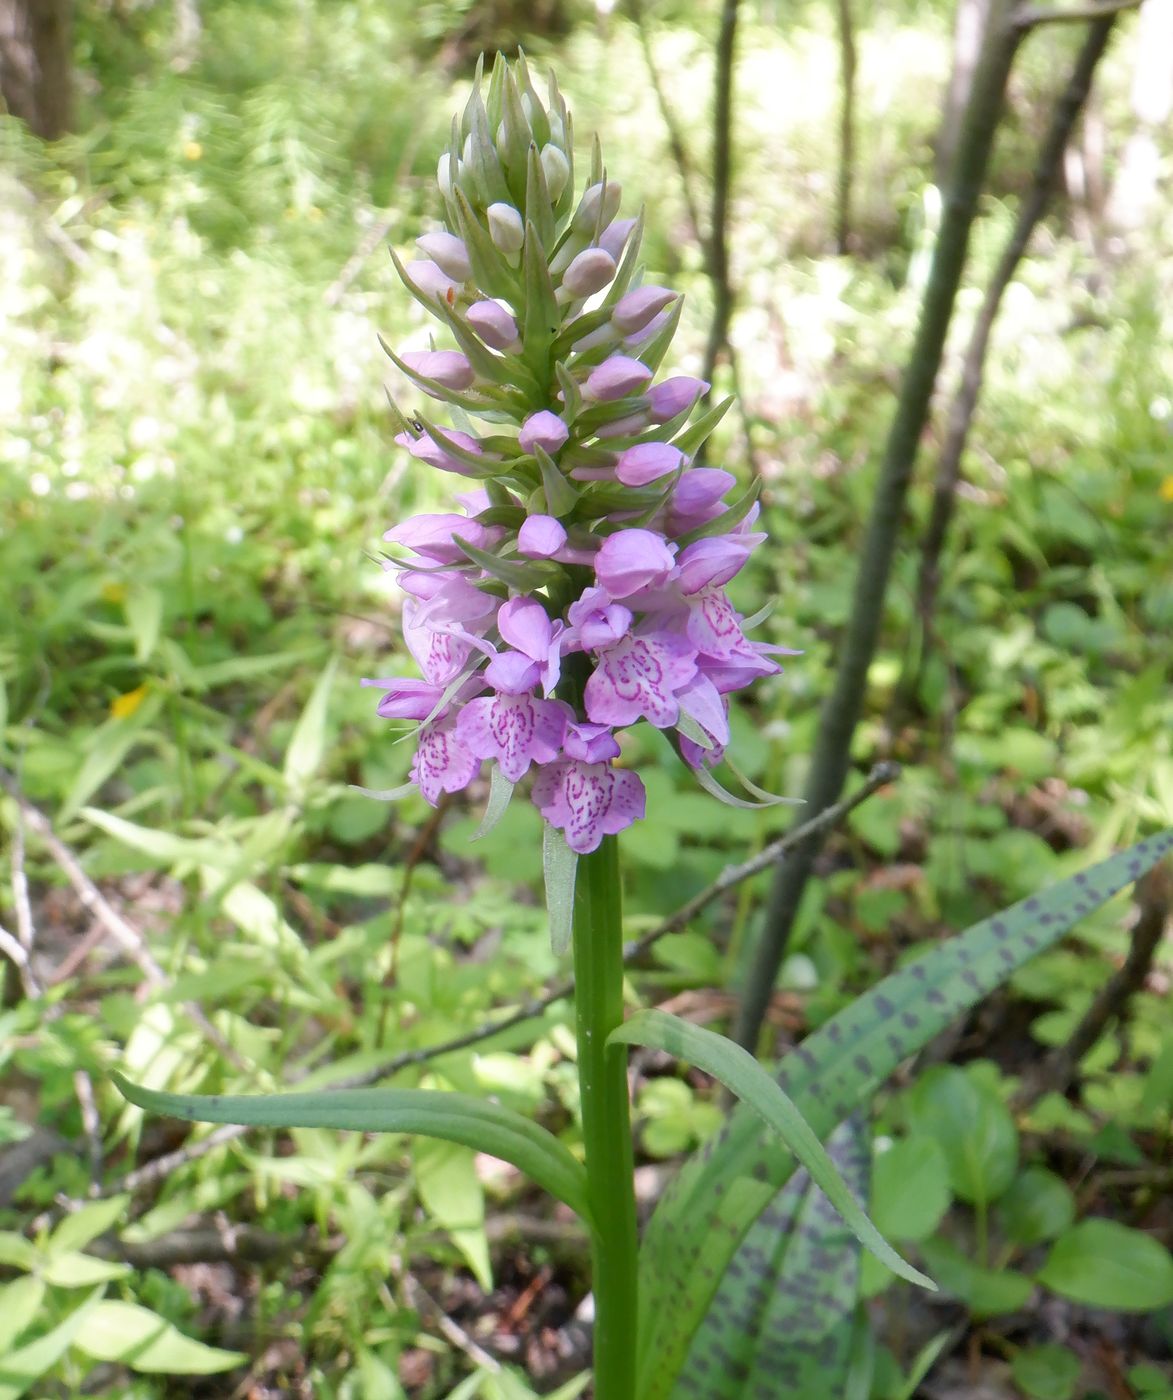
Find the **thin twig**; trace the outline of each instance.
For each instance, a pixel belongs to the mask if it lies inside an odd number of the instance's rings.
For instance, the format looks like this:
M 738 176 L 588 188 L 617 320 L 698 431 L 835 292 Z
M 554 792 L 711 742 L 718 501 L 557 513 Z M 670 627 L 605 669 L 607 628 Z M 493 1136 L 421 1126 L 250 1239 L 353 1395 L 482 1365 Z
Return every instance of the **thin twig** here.
M 638 962 L 660 938 L 683 929 L 711 904 L 738 885 L 769 868 L 807 840 L 841 823 L 843 819 L 880 789 L 900 777 L 899 764 L 883 762 L 874 766 L 859 789 L 770 844 L 744 863 L 731 866 L 666 919 L 638 939 L 624 944 L 624 963 Z M 418 1066 L 489 1040 L 525 1022 L 540 1017 L 550 1006 L 574 994 L 574 978 L 559 980 L 502 1019 L 483 1024 L 449 1040 L 399 1053 L 381 1066 L 332 1082 L 327 1088 L 338 1091 L 366 1087 L 379 1082 L 408 1067 Z M 101 1190 L 103 1196 L 133 1191 L 167 1177 L 178 1168 L 243 1135 L 249 1130 L 243 1125 L 223 1125 L 208 1135 L 130 1172 Z
M 41 997 L 43 990 L 31 965 L 28 953 L 19 939 L 0 924 L 0 954 L 8 958 L 16 969 L 26 998 L 31 1000 Z
M 84 1135 L 86 1140 L 91 1179 L 95 1184 L 100 1181 L 103 1170 L 103 1153 L 101 1121 L 97 1106 L 92 1078 L 86 1070 L 78 1069 L 73 1073 L 73 1087 L 78 1102 Z
M 99 920 L 113 939 L 138 967 L 149 984 L 156 990 L 169 985 L 169 978 L 147 947 L 144 935 L 130 924 L 107 900 L 95 883 L 86 873 L 72 850 L 56 835 L 48 818 L 24 796 L 14 778 L 4 770 L 0 770 L 0 785 L 13 798 L 29 827 L 39 838 L 65 874 L 81 903 L 93 917 Z M 245 1070 L 246 1064 L 195 1003 L 183 1002 L 183 1010 L 199 1029 L 236 1068 Z
M 1047 132 L 1040 149 L 1029 190 L 1021 202 L 1014 225 L 989 282 L 966 349 L 958 386 L 949 408 L 946 431 L 935 474 L 933 500 L 921 550 L 917 589 L 917 608 L 921 630 L 920 647 L 907 666 L 900 687 L 900 701 L 906 706 L 911 701 L 934 643 L 934 623 L 944 545 L 955 512 L 962 462 L 983 384 L 988 349 L 1003 298 L 1027 252 L 1033 233 L 1046 211 L 1076 122 L 1087 103 L 1095 71 L 1107 48 L 1115 18 L 1111 14 L 1090 27 L 1068 81 L 1056 103 Z
M 1135 886 L 1138 914 L 1127 956 L 1122 966 L 1100 989 L 1068 1040 L 1053 1051 L 1023 1083 L 1015 1099 L 1015 1106 L 1021 1110 L 1051 1092 L 1063 1093 L 1076 1077 L 1080 1062 L 1097 1042 L 1110 1022 L 1123 1016 L 1132 997 L 1145 983 L 1173 905 L 1173 876 L 1167 866 L 1157 866 Z
M 734 297 L 729 275 L 727 238 L 732 164 L 732 97 L 738 0 L 724 0 L 716 53 L 716 74 L 714 100 L 713 175 L 713 197 L 707 257 L 707 270 L 713 287 L 714 309 L 701 378 L 711 381 L 718 356 L 728 344 Z
M 419 1312 L 431 1314 L 438 1329 L 446 1339 L 478 1366 L 494 1375 L 499 1374 L 502 1368 L 499 1362 L 487 1352 L 463 1329 L 451 1319 L 440 1304 L 407 1269 L 403 1271 L 402 1278 L 403 1287 L 410 1305 Z
M 16 934 L 24 951 L 31 956 L 35 939 L 35 927 L 32 915 L 29 885 L 25 866 L 24 815 L 18 799 L 17 813 L 12 833 L 11 866 L 11 877 L 16 924 Z
M 666 132 L 669 149 L 678 172 L 685 209 L 692 236 L 703 250 L 706 244 L 699 208 L 693 192 L 692 164 L 688 156 L 683 134 L 662 84 L 655 60 L 641 0 L 630 0 L 629 6 L 636 29 L 648 74 Z
M 868 690 L 868 676 L 880 639 L 888 589 L 911 481 L 967 257 L 969 239 L 1003 107 L 1011 68 L 1022 35 L 1004 22 L 1013 0 L 994 0 L 989 33 L 970 94 L 913 342 L 885 443 L 866 529 L 860 545 L 851 609 L 837 650 L 838 660 L 832 688 L 821 713 L 805 790 L 810 812 L 817 813 L 838 799 L 850 769 L 852 742 Z M 771 891 L 758 941 L 744 984 L 735 1038 L 748 1050 L 756 1047 L 757 1037 L 821 843 L 816 839 L 806 843 L 780 867 Z
M 1084 22 L 1101 19 L 1138 8 L 1142 0 L 1105 0 L 1105 3 L 1093 3 L 1074 7 L 1056 8 L 1048 6 L 1024 7 L 1012 16 L 1010 23 L 1013 28 L 1024 31 L 1033 27 L 1049 23 Z

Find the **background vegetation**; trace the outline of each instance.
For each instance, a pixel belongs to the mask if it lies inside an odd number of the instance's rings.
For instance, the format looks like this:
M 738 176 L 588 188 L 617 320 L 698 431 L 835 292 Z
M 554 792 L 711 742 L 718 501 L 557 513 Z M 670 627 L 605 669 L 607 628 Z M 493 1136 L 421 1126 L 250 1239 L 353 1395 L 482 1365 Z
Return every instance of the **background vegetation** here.
M 0 625 L 0 818 L 6 967 L 0 1120 L 0 1356 L 0 1395 L 419 1397 L 582 1393 L 584 1252 L 571 1227 L 499 1164 L 439 1144 L 316 1133 L 230 1135 L 144 1119 L 109 1088 L 111 1067 L 155 1088 L 241 1091 L 396 1072 L 397 1081 L 492 1092 L 576 1140 L 566 1002 L 491 1038 L 413 1063 L 410 1053 L 475 1031 L 555 978 L 539 901 L 540 821 L 522 802 L 476 847 L 476 809 L 374 804 L 349 789 L 402 782 L 410 754 L 387 737 L 358 678 L 397 670 L 395 604 L 372 557 L 383 529 L 447 492 L 391 444 L 376 330 L 398 345 L 424 329 L 385 257 L 430 227 L 435 159 L 480 47 L 515 46 L 556 67 L 582 139 L 597 131 L 630 203 L 646 202 L 648 273 L 687 291 L 681 370 L 701 368 L 716 298 L 706 255 L 717 4 L 522 7 L 370 0 L 107 0 L 73 16 L 74 131 L 48 146 L 14 119 L 0 119 L 0 522 L 5 600 Z M 766 1055 L 793 1041 L 910 953 L 1151 829 L 1173 823 L 1173 389 L 1173 284 L 1168 131 L 1148 136 L 1136 100 L 1143 16 L 1123 19 L 1064 167 L 1064 190 L 1003 302 L 946 553 L 931 649 L 915 607 L 916 578 L 944 412 L 926 432 L 853 759 L 904 765 L 829 844 L 805 896 L 767 1016 Z M 1173 1131 L 1168 895 L 1153 884 L 1138 920 L 1121 901 L 1093 917 L 903 1075 L 878 1107 L 872 1201 L 879 1226 L 910 1247 L 946 1288 L 934 1302 L 873 1275 L 874 1396 L 1167 1397 L 1173 1390 Z M 855 187 L 846 231 L 838 214 L 840 53 L 835 11 L 759 1 L 739 14 L 728 241 L 735 310 L 717 381 L 742 393 L 710 456 L 762 484 L 772 545 L 739 590 L 746 613 L 776 597 L 767 632 L 804 652 L 734 717 L 739 765 L 766 788 L 800 791 L 849 602 L 862 529 L 940 214 L 933 154 L 953 52 L 953 14 L 928 0 L 857 14 Z M 644 775 L 651 818 L 626 836 L 632 937 L 780 832 L 787 815 L 731 811 L 697 791 L 653 732 L 625 755 Z M 949 345 L 941 406 L 1082 34 L 1057 23 L 1031 33 L 1017 62 Z M 708 1023 L 730 1020 L 769 879 L 762 875 L 656 946 L 633 976 L 633 994 Z M 704 1078 L 647 1053 L 633 1058 L 645 1199 L 721 1115 Z M 1130 976 L 1075 1064 L 1055 1057 L 1122 964 Z M 1158 174 L 1139 205 L 1122 184 L 1139 137 L 1151 140 Z

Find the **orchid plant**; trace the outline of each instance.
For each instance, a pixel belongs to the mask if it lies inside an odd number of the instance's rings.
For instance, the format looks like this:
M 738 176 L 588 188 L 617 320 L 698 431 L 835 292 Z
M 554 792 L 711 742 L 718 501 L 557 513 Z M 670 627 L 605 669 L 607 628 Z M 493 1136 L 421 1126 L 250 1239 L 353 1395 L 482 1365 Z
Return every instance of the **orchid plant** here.
M 644 280 L 639 260 L 642 217 L 620 218 L 620 186 L 608 179 L 597 142 L 581 193 L 576 192 L 571 117 L 553 79 L 543 102 L 521 57 L 479 76 L 437 171 L 445 227 L 418 239 L 422 257 L 396 269 L 457 347 L 387 352 L 408 381 L 450 410 L 451 424 L 394 410 L 398 443 L 428 468 L 468 479 L 456 511 L 418 516 L 388 529 L 406 644 L 419 673 L 374 679 L 380 717 L 410 723 L 416 751 L 407 789 L 435 804 L 488 776 L 487 829 L 524 780 L 545 824 L 544 861 L 554 950 L 572 945 L 583 1152 L 501 1105 L 457 1093 L 385 1088 L 234 1098 L 169 1095 L 118 1082 L 133 1103 L 196 1121 L 424 1133 L 509 1160 L 579 1215 L 590 1233 L 594 1299 L 594 1392 L 598 1400 L 840 1395 L 856 1328 L 856 1287 L 861 1247 L 906 1278 L 933 1285 L 884 1241 L 865 1214 L 867 1162 L 855 1113 L 898 1063 L 1079 917 L 1154 864 L 1173 843 L 1166 833 L 973 929 L 885 980 L 789 1054 L 775 1076 L 729 1040 L 653 1009 L 625 1016 L 619 833 L 647 814 L 640 775 L 622 765 L 622 731 L 644 721 L 666 732 L 695 779 L 720 799 L 745 806 L 775 802 L 727 763 L 729 695 L 778 670 L 784 648 L 750 638 L 765 613 L 742 619 L 724 591 L 763 540 L 753 490 L 731 501 L 735 476 L 693 461 L 729 404 L 704 407 L 709 385 L 687 375 L 659 376 L 680 318 L 680 297 Z M 664 1049 L 715 1076 L 741 1101 L 722 1131 L 689 1162 L 658 1206 L 638 1247 L 626 1045 Z M 726 790 L 712 772 L 723 761 L 741 793 Z

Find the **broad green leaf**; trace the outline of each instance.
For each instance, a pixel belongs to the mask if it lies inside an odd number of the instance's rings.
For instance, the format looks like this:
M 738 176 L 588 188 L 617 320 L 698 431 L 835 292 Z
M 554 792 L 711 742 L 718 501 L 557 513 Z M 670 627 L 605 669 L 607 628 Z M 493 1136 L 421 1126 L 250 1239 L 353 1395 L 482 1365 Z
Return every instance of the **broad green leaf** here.
M 152 689 L 134 712 L 122 718 L 112 718 L 94 730 L 87 741 L 87 753 L 62 806 L 58 819 L 62 823 L 70 821 L 122 764 L 130 750 L 139 743 L 142 735 L 156 720 L 163 703 L 163 694 Z
M 1058 1236 L 1071 1225 L 1075 1214 L 1074 1196 L 1067 1184 L 1056 1174 L 1040 1166 L 1031 1166 L 1021 1171 L 998 1201 L 997 1210 L 1002 1229 L 1008 1238 L 1018 1244 L 1029 1247 Z
M 34 1244 L 23 1236 L 13 1231 L 0 1231 L 0 1265 L 11 1267 L 27 1271 L 34 1270 L 41 1256 Z
M 725 1037 L 659 1010 L 639 1011 L 611 1033 L 607 1040 L 659 1049 L 691 1063 L 711 1075 L 755 1111 L 765 1126 L 779 1135 L 862 1244 L 896 1274 L 931 1289 L 934 1283 L 908 1264 L 881 1236 L 850 1192 L 825 1149 L 790 1098 L 748 1052 Z
M 65 1251 L 54 1254 L 45 1260 L 41 1272 L 43 1277 L 49 1284 L 65 1288 L 87 1287 L 125 1277 L 132 1271 L 127 1264 L 98 1258 L 79 1251 Z
M 20 1400 L 62 1357 L 98 1305 L 99 1289 L 47 1334 L 0 1356 L 0 1400 Z
M 963 1301 L 971 1312 L 978 1317 L 992 1316 L 1017 1310 L 1025 1305 L 1033 1290 L 1032 1279 L 1013 1271 L 984 1268 L 947 1240 L 938 1238 L 922 1242 L 919 1248 L 926 1262 L 940 1282 L 942 1289 Z
M 994 1091 L 959 1067 L 943 1065 L 932 1067 L 922 1075 L 912 1090 L 910 1114 L 914 1128 L 922 1136 L 936 1138 L 947 1160 L 950 1184 L 955 1195 L 968 1203 L 988 1203 L 995 1200 L 1010 1186 L 1018 1166 L 1018 1134 L 1009 1111 Z
M 123 604 L 124 614 L 134 640 L 136 661 L 146 663 L 152 655 L 158 642 L 163 618 L 163 596 L 159 589 L 152 587 L 137 587 L 130 590 Z
M 1034 1400 L 1070 1400 L 1074 1396 L 1081 1370 L 1079 1358 L 1068 1348 L 1051 1343 L 1026 1347 L 1015 1355 L 1011 1364 L 1012 1374 L 1017 1387 Z
M 84 807 L 79 814 L 116 840 L 141 853 L 160 865 L 175 867 L 204 864 L 223 870 L 233 863 L 236 853 L 228 843 L 208 838 L 189 838 L 143 826 L 92 807 Z
M 572 935 L 577 856 L 569 847 L 561 831 L 546 822 L 543 825 L 543 871 L 552 951 L 556 957 L 561 957 L 569 948 Z
M 876 1157 L 872 1172 L 872 1215 L 878 1229 L 888 1238 L 913 1241 L 924 1239 L 935 1231 L 951 1202 L 948 1165 L 939 1143 L 932 1137 L 914 1136 L 897 1141 Z
M 435 1221 L 448 1232 L 464 1256 L 485 1293 L 492 1290 L 492 1276 L 484 1224 L 484 1192 L 476 1173 L 473 1152 L 462 1145 L 419 1137 L 413 1145 L 412 1159 L 416 1186 L 421 1200 Z
M 684 1371 L 693 1384 L 678 1387 L 680 1395 L 715 1400 L 737 1400 L 767 1392 L 773 1400 L 809 1400 L 814 1395 L 843 1396 L 853 1356 L 860 1246 L 824 1193 L 800 1169 L 752 1225 L 724 1276 L 713 1304 L 691 1344 Z M 855 1117 L 839 1127 L 828 1142 L 828 1153 L 857 1201 L 866 1200 L 869 1154 L 866 1130 Z
M 589 1222 L 585 1169 L 554 1136 L 523 1115 L 465 1094 L 409 1089 L 356 1089 L 254 1096 L 180 1095 L 148 1090 L 114 1074 L 115 1084 L 129 1101 L 146 1110 L 196 1122 L 229 1123 L 279 1128 L 322 1128 L 368 1132 L 417 1133 L 468 1146 L 511 1163 Z
M 1154 1237 L 1110 1220 L 1095 1218 L 1082 1221 L 1058 1237 L 1037 1277 L 1038 1281 L 1057 1293 L 1076 1302 L 1121 1311 L 1149 1311 L 1173 1304 L 1173 1254 Z
M 826 1135 L 873 1094 L 899 1064 L 1033 956 L 1058 940 L 1076 921 L 1148 871 L 1173 848 L 1173 832 L 1163 832 L 979 924 L 888 977 L 831 1020 L 783 1060 L 778 1079 L 817 1135 Z M 751 1224 L 794 1172 L 794 1161 L 763 1136 L 756 1114 L 738 1106 L 722 1131 L 688 1160 L 665 1193 L 646 1229 L 641 1254 L 640 1400 L 665 1400 L 681 1372 L 690 1340 L 710 1304 L 722 1274 Z
M 85 1205 L 65 1218 L 57 1227 L 50 1237 L 47 1248 L 51 1252 L 82 1249 L 94 1239 L 110 1230 L 125 1217 L 130 1196 L 124 1193 Z
M 160 1316 L 136 1304 L 118 1301 L 102 1301 L 88 1311 L 73 1340 L 73 1345 L 93 1359 L 120 1363 L 137 1372 L 188 1375 L 213 1374 L 233 1369 L 248 1361 L 246 1354 L 213 1347 L 188 1337 Z
M 0 1358 L 9 1355 L 16 1341 L 32 1324 L 37 1317 L 45 1295 L 46 1285 L 43 1279 L 34 1275 L 26 1275 L 16 1279 L 0 1288 Z M 2 1362 L 0 1362 L 0 1375 L 2 1375 Z
M 292 734 L 285 756 L 283 774 L 290 794 L 295 802 L 303 802 L 310 784 L 320 768 L 326 745 L 329 702 L 338 662 L 337 657 L 333 655 L 319 677 Z

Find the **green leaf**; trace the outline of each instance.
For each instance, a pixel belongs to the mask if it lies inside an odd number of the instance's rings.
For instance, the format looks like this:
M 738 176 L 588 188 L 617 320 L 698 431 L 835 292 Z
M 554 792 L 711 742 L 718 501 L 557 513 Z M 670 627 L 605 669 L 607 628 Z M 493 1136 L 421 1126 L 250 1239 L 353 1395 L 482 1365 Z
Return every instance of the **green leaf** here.
M 65 1218 L 57 1227 L 49 1238 L 47 1249 L 51 1252 L 82 1249 L 96 1238 L 110 1230 L 124 1218 L 131 1197 L 124 1193 L 85 1205 Z
M 18 1233 L 11 1231 L 1 1231 L 0 1236 L 0 1265 L 17 1268 L 26 1271 L 35 1269 L 41 1256 L 33 1243 Z
M 0 1356 L 0 1400 L 20 1400 L 62 1357 L 97 1305 L 101 1290 L 97 1290 L 49 1333 L 13 1351 L 7 1352 Z
M 885 1265 L 904 1278 L 933 1290 L 933 1282 L 907 1263 L 881 1236 L 850 1192 L 827 1153 L 790 1098 L 748 1052 L 725 1037 L 657 1009 L 638 1012 L 610 1034 L 607 1043 L 620 1042 L 663 1050 L 709 1073 L 756 1112 L 765 1126 L 777 1133 L 839 1213 L 856 1238 Z
M 1173 1257 L 1167 1248 L 1149 1235 L 1110 1220 L 1095 1218 L 1082 1221 L 1059 1237 L 1037 1275 L 1038 1281 L 1062 1296 L 1079 1303 L 1121 1311 L 1149 1311 L 1173 1304 Z
M 295 802 L 303 802 L 310 784 L 317 773 L 322 761 L 326 745 L 329 700 L 338 664 L 337 657 L 332 656 L 321 674 L 295 727 L 285 756 L 283 774 L 291 796 Z
M 1051 1343 L 1024 1348 L 1015 1355 L 1011 1364 L 1012 1374 L 1017 1387 L 1034 1400 L 1070 1400 L 1074 1396 L 1081 1370 L 1081 1364 L 1077 1356 L 1067 1348 Z
M 540 470 L 547 513 L 555 517 L 562 517 L 571 514 L 578 502 L 579 492 L 575 485 L 560 469 L 553 459 L 540 445 L 535 445 L 535 456 Z
M 248 1361 L 246 1354 L 212 1347 L 186 1336 L 160 1316 L 139 1305 L 118 1301 L 102 1301 L 89 1310 L 77 1331 L 73 1344 L 88 1356 L 101 1361 L 118 1362 L 137 1372 L 194 1375 L 212 1374 L 230 1370 Z
M 98 1258 L 79 1251 L 65 1251 L 47 1258 L 41 1270 L 43 1278 L 51 1285 L 66 1288 L 92 1287 L 97 1284 L 125 1277 L 132 1271 L 127 1264 Z
M 569 847 L 561 831 L 544 821 L 543 826 L 543 871 L 552 951 L 556 957 L 561 957 L 569 948 L 572 936 L 575 885 L 578 856 Z
M 941 1065 L 930 1068 L 912 1089 L 910 1113 L 913 1125 L 921 1135 L 936 1138 L 947 1160 L 950 1184 L 955 1195 L 967 1203 L 988 1203 L 996 1199 L 1010 1186 L 1018 1166 L 1018 1134 L 1007 1107 L 992 1089 L 958 1067 Z
M 43 1279 L 34 1275 L 27 1275 L 16 1279 L 0 1288 L 0 1359 L 12 1353 L 14 1343 L 36 1320 L 45 1296 L 46 1286 Z M 0 1360 L 0 1386 L 3 1378 L 3 1362 Z
M 875 1158 L 872 1174 L 872 1215 L 879 1230 L 887 1237 L 899 1240 L 917 1241 L 932 1235 L 951 1203 L 948 1164 L 939 1143 L 933 1137 L 915 1136 L 898 1141 Z
M 843 1396 L 855 1341 L 855 1306 L 861 1255 L 860 1246 L 824 1193 L 800 1169 L 752 1225 L 720 1283 L 713 1304 L 690 1345 L 684 1374 L 704 1378 L 704 1400 L 740 1400 L 751 1395 L 768 1394 L 772 1400 L 809 1400 L 814 1395 Z M 869 1157 L 867 1133 L 857 1117 L 840 1126 L 828 1142 L 829 1156 L 857 1201 L 866 1200 Z
M 884 1082 L 892 1070 L 1034 955 L 1057 941 L 1077 920 L 1137 879 L 1173 849 L 1173 832 L 1162 832 L 976 926 L 886 978 L 826 1024 L 783 1060 L 778 1079 L 817 1135 L 827 1135 Z M 680 1374 L 690 1341 L 708 1307 L 719 1281 L 749 1227 L 794 1172 L 794 1160 L 765 1139 L 755 1113 L 739 1105 L 720 1134 L 686 1162 L 664 1194 L 645 1231 L 641 1252 L 639 1393 L 642 1400 L 665 1400 Z
M 63 824 L 70 821 L 122 764 L 130 750 L 141 741 L 144 733 L 156 720 L 163 703 L 163 693 L 152 689 L 132 715 L 109 720 L 94 730 L 87 742 L 87 753 L 59 813 L 58 821 Z
M 458 534 L 454 534 L 453 540 L 461 550 L 471 561 L 480 565 L 488 574 L 520 592 L 533 592 L 549 579 L 551 570 L 542 563 L 503 558 L 469 543 Z
M 163 1093 L 135 1085 L 115 1073 L 114 1082 L 129 1101 L 146 1110 L 196 1122 L 228 1123 L 279 1128 L 323 1128 L 369 1132 L 417 1133 L 468 1146 L 511 1163 L 590 1223 L 584 1168 L 554 1136 L 523 1115 L 465 1094 L 409 1089 L 324 1090 L 319 1092 L 250 1096 L 200 1096 Z
M 206 838 L 190 838 L 142 826 L 96 808 L 84 807 L 79 814 L 87 821 L 101 829 L 116 840 L 148 857 L 157 864 L 174 867 L 203 863 L 223 870 L 231 865 L 235 854 L 226 843 Z
M 450 1234 L 486 1293 L 492 1290 L 492 1275 L 484 1224 L 485 1209 L 483 1188 L 476 1174 L 473 1151 L 461 1145 L 420 1137 L 414 1142 L 412 1154 L 415 1182 L 421 1200 L 435 1221 Z
M 1024 1306 L 1032 1293 L 1033 1285 L 1031 1279 L 1013 1271 L 981 1268 L 949 1241 L 941 1239 L 925 1240 L 920 1246 L 921 1253 L 939 1281 L 943 1290 L 962 1300 L 976 1316 L 985 1317 L 1016 1311 Z
M 546 255 L 534 225 L 527 221 L 522 256 L 524 291 L 523 359 L 534 374 L 540 377 L 547 372 L 549 351 L 561 324 L 561 311 L 558 305 Z
M 1021 1172 L 998 1201 L 997 1209 L 1003 1231 L 1012 1242 L 1028 1247 L 1055 1238 L 1071 1225 L 1075 1214 L 1074 1196 L 1067 1184 L 1056 1174 L 1040 1166 L 1031 1166 Z
M 134 639 L 136 660 L 144 664 L 151 658 L 159 638 L 163 616 L 163 596 L 156 587 L 135 587 L 129 591 L 123 605 L 124 614 Z

